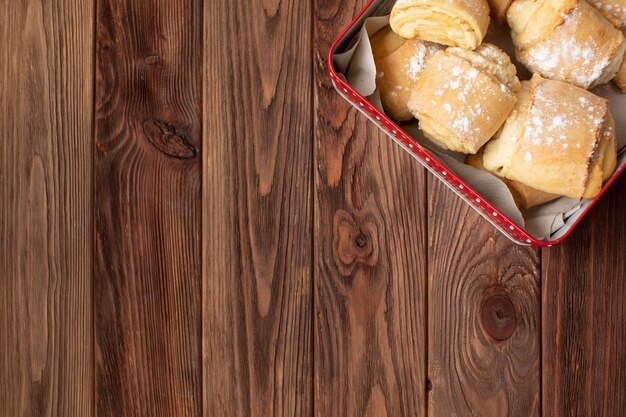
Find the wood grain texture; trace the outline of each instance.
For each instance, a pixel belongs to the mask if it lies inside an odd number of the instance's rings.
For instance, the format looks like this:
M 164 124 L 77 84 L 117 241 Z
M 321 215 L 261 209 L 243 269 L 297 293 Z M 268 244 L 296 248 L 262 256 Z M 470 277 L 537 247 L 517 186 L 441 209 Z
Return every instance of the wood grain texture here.
M 515 245 L 488 223 L 437 179 L 429 177 L 429 240 L 428 357 L 429 363 L 428 370 L 432 384 L 428 402 L 429 416 L 533 417 L 540 415 L 540 354 L 541 344 L 540 335 L 541 321 L 539 287 L 539 260 L 537 251 Z
M 366 2 L 317 0 L 315 6 L 314 48 L 316 77 L 315 182 L 315 277 L 314 288 L 315 416 L 423 416 L 425 408 L 425 286 L 426 282 L 425 175 L 423 168 L 333 91 L 326 67 L 326 57 L 333 38 Z
M 203 307 L 204 409 L 206 416 L 308 416 L 312 414 L 311 274 L 312 256 L 312 113 L 311 2 L 295 0 L 237 1 L 205 1 L 204 24 L 204 131 L 203 188 L 204 278 Z
M 543 251 L 543 403 L 544 417 L 594 416 L 598 417 L 626 416 L 626 257 L 626 223 L 624 219 L 624 197 L 626 190 L 626 178 L 621 178 L 608 192 L 574 233 L 564 243 Z
M 96 237 L 95 259 L 96 409 L 98 416 L 201 416 L 201 169 L 201 64 L 202 6 L 199 0 L 167 1 L 98 0 L 97 7 L 95 205 Z
M 62 0 L 53 2 L 28 1 L 0 3 L 0 416 L 92 416 L 93 382 L 92 349 L 93 327 L 92 323 L 91 250 L 93 240 L 92 225 L 92 165 L 83 163 L 92 159 L 93 47 L 93 3 L 89 1 Z

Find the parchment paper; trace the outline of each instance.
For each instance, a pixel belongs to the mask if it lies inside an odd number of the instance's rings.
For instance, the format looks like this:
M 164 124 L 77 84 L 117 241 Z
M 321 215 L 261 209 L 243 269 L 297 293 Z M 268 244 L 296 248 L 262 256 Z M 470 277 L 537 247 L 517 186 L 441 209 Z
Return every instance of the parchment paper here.
M 497 207 L 513 221 L 537 239 L 547 240 L 557 238 L 567 232 L 574 220 L 591 201 L 564 197 L 531 209 L 520 211 L 515 204 L 510 191 L 503 181 L 491 174 L 464 164 L 465 155 L 447 150 L 442 150 L 426 139 L 418 128 L 417 120 L 398 124 L 403 130 L 432 153 L 453 172 L 486 198 L 491 203 Z M 383 111 L 376 85 L 376 70 L 370 43 L 369 37 L 388 24 L 388 16 L 377 16 L 368 18 L 345 52 L 333 56 L 333 62 L 339 73 L 345 76 L 348 83 L 380 110 Z M 626 95 L 612 84 L 606 84 L 591 90 L 595 93 L 608 99 L 611 112 L 616 121 L 619 154 L 618 159 L 618 168 L 626 163 Z M 530 79 L 531 74 L 524 66 L 515 60 L 514 49 L 507 26 L 492 23 L 485 41 L 496 45 L 507 52 L 518 69 L 518 77 L 522 80 Z

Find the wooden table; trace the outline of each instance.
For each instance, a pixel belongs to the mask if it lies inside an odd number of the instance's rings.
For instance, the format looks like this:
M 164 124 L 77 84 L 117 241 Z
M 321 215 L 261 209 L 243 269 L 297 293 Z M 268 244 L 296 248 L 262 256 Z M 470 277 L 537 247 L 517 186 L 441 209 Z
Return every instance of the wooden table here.
M 0 416 L 482 416 L 626 416 L 626 177 L 618 182 L 566 244 L 542 251 L 513 245 L 333 92 L 324 62 L 331 41 L 364 4 L 364 0 L 181 0 L 107 0 L 5 1 L 0 9 Z

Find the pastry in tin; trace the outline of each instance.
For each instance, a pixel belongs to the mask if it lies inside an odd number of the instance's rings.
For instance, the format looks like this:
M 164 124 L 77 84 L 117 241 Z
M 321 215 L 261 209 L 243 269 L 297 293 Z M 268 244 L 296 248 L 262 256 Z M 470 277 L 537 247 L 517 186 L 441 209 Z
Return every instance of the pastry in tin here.
M 506 14 L 513 0 L 487 0 L 490 9 L 490 13 L 493 18 L 499 23 L 506 23 Z
M 520 208 L 527 209 L 552 201 L 562 196 L 559 195 L 548 193 L 535 189 L 517 181 L 501 178 L 505 184 L 510 190 L 516 205 Z M 472 167 L 486 171 L 483 161 L 483 151 L 481 150 L 476 154 L 468 156 L 465 162 Z
M 390 26 L 386 25 L 370 37 L 370 43 L 375 62 L 382 59 L 394 52 L 404 44 L 406 40 L 392 31 Z
M 425 64 L 438 52 L 443 50 L 443 46 L 430 42 L 419 40 L 403 40 L 402 44 L 396 47 L 397 41 L 395 33 L 389 30 L 391 34 L 387 33 L 383 38 L 379 36 L 380 31 L 372 37 L 372 45 L 377 72 L 376 83 L 384 109 L 394 119 L 400 121 L 411 120 L 413 116 L 407 106 L 407 102 Z
M 506 54 L 495 46 L 488 44 L 484 44 L 473 51 L 450 47 L 434 56 L 425 66 L 411 96 L 408 106 L 412 113 L 419 121 L 419 127 L 428 138 L 443 148 L 468 154 L 476 153 L 501 127 L 515 104 L 516 94 L 520 87 L 515 68 Z
M 450 46 L 455 46 L 466 49 L 474 49 L 480 45 L 487 32 L 489 21 L 489 7 L 486 0 L 398 0 L 393 7 L 390 17 L 390 25 L 395 32 L 406 39 L 420 39 Z
M 518 60 L 533 72 L 547 78 L 569 82 L 583 88 L 589 88 L 609 81 L 614 78 L 620 68 L 626 48 L 626 41 L 621 31 L 617 29 L 599 12 L 583 0 L 515 0 L 508 9 L 507 18 L 512 34 Z
M 537 190 L 577 198 L 595 198 L 601 190 L 604 181 L 611 177 L 616 167 L 617 147 L 614 121 L 609 111 L 607 100 L 569 83 L 545 79 L 536 74 L 531 80 L 522 82 L 516 106 L 497 136 L 484 147 L 483 163 L 486 169 L 502 177 L 522 183 Z
M 611 22 L 615 25 L 615 27 L 621 30 L 626 38 L 626 0 L 590 0 L 590 4 L 594 6 L 598 10 Z M 613 80 L 625 93 L 626 91 L 626 55 L 621 66 Z

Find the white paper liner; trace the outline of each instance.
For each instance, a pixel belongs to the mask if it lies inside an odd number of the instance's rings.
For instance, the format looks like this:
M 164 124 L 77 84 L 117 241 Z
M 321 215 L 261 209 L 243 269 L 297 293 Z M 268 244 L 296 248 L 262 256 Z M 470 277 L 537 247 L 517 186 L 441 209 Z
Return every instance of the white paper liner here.
M 466 155 L 439 148 L 426 139 L 418 128 L 417 121 L 398 123 L 403 130 L 432 153 L 454 173 L 483 196 L 513 221 L 537 239 L 544 240 L 555 239 L 565 234 L 573 223 L 571 216 L 578 214 L 592 201 L 564 197 L 531 209 L 520 211 L 514 202 L 512 194 L 503 181 L 493 175 L 463 163 Z M 375 16 L 365 20 L 363 26 L 344 53 L 333 55 L 333 62 L 339 74 L 344 76 L 348 83 L 357 91 L 371 102 L 379 110 L 384 111 L 376 87 L 376 70 L 369 37 L 388 24 L 389 16 Z M 611 112 L 615 119 L 619 152 L 618 159 L 618 168 L 626 162 L 626 95 L 611 83 L 596 87 L 593 92 L 608 99 Z M 507 52 L 518 69 L 519 80 L 530 79 L 531 73 L 515 59 L 513 46 L 508 27 L 492 23 L 485 40 L 498 46 Z

